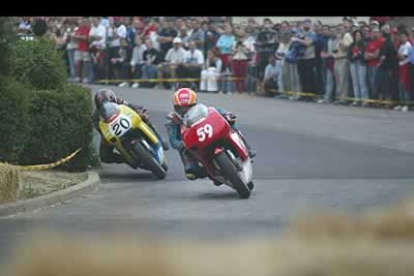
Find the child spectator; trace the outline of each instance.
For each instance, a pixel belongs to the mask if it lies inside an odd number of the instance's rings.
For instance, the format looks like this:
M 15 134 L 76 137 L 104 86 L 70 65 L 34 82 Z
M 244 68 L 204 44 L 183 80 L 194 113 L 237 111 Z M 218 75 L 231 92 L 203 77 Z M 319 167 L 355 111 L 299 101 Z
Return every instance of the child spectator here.
M 401 44 L 398 50 L 399 70 L 399 94 L 400 104 L 402 104 L 395 107 L 395 110 L 409 111 L 408 102 L 410 99 L 410 94 L 411 88 L 410 83 L 409 64 L 409 60 L 408 56 L 412 50 L 412 46 L 408 39 L 409 35 L 407 31 L 404 30 L 400 32 L 400 38 Z

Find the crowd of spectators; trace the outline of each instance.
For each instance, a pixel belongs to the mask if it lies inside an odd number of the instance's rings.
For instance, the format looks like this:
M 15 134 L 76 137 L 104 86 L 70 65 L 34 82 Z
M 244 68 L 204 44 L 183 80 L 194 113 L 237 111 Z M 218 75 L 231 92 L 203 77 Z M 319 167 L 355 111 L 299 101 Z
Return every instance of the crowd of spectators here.
M 273 22 L 268 18 L 259 23 L 252 17 L 246 23 L 232 24 L 227 17 L 47 17 L 43 18 L 22 18 L 16 28 L 18 33 L 26 38 L 37 29 L 50 36 L 52 41 L 67 63 L 70 81 L 88 83 L 104 80 L 122 87 L 148 87 L 174 89 L 179 85 L 188 85 L 199 91 L 230 93 L 254 93 L 299 100 L 316 100 L 320 103 L 330 103 L 360 105 L 378 104 L 371 99 L 392 100 L 394 109 L 407 111 L 414 92 L 414 56 L 413 41 L 408 26 L 391 26 L 386 23 L 389 18 L 371 18 L 368 22 L 358 21 L 351 17 L 344 17 L 338 25 L 327 25 L 319 21 L 313 22 L 309 19 L 297 22 Z M 316 97 L 307 97 L 305 93 L 310 93 Z

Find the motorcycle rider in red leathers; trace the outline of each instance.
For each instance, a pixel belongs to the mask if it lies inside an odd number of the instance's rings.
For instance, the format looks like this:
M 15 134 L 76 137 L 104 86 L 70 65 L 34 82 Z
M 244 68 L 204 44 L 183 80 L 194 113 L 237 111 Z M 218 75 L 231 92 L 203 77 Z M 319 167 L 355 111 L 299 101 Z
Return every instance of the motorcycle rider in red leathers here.
M 181 88 L 175 92 L 173 99 L 174 111 L 169 113 L 167 117 L 167 121 L 165 125 L 166 126 L 171 146 L 179 152 L 183 163 L 186 177 L 190 180 L 195 180 L 198 178 L 205 178 L 207 175 L 205 168 L 199 165 L 198 161 L 189 151 L 185 150 L 185 146 L 183 144 L 181 134 L 181 130 L 182 118 L 190 108 L 197 104 L 197 96 L 195 92 L 188 88 Z M 256 155 L 246 142 L 238 128 L 235 121 L 236 117 L 232 113 L 220 108 L 215 108 L 226 120 L 230 124 L 231 128 L 239 133 L 248 148 L 249 155 L 252 159 Z M 215 183 L 216 185 L 220 185 L 222 183 Z

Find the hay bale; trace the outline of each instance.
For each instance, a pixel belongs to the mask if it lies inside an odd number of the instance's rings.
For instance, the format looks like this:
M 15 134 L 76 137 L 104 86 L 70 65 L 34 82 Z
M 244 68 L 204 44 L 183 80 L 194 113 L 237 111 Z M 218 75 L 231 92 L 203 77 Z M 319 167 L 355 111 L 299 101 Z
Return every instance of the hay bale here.
M 400 276 L 414 275 L 414 256 L 412 252 L 413 244 L 375 241 L 367 241 L 359 239 L 338 240 L 328 239 L 284 239 L 266 238 L 235 243 L 230 241 L 195 241 L 156 239 L 138 239 L 132 235 L 113 235 L 91 238 L 83 238 L 42 231 L 36 236 L 21 241 L 21 245 L 13 254 L 2 271 L 5 276 L 44 276 L 48 275 L 71 276 L 79 275 L 122 276 L 146 275 L 151 276 L 220 276 L 249 276 L 253 275 L 268 276 L 278 275 L 283 276 Z
M 14 167 L 10 165 L 4 164 L 0 164 L 0 204 L 12 202 L 15 202 L 17 199 L 17 195 L 19 186 L 18 181 L 18 170 Z

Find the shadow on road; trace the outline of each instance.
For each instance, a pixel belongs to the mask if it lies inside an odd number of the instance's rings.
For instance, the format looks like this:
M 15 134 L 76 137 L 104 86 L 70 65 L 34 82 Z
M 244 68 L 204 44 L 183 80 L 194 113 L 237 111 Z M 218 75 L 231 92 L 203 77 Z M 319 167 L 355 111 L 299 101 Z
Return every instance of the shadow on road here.
M 240 200 L 238 196 L 236 191 L 231 191 L 221 192 L 216 190 L 211 192 L 201 194 L 196 198 L 203 200 Z

